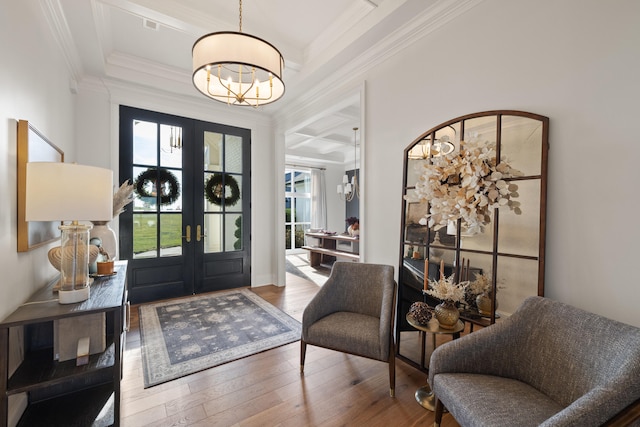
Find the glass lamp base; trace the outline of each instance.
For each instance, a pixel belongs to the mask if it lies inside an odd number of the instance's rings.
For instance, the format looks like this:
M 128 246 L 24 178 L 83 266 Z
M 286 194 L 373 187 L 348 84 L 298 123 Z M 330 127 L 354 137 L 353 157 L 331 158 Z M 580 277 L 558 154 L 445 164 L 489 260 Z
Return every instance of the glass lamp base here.
M 90 290 L 89 286 L 85 286 L 71 290 L 59 290 L 58 292 L 59 304 L 70 304 L 84 301 L 89 299 L 90 294 Z

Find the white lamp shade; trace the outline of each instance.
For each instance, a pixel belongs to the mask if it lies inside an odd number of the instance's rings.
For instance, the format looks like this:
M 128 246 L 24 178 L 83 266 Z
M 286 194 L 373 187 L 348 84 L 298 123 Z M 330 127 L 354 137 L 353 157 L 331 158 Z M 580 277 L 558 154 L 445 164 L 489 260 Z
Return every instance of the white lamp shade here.
M 255 74 L 256 84 L 259 88 L 260 100 L 257 104 L 262 105 L 275 101 L 283 95 L 285 89 L 282 77 L 284 62 L 282 55 L 273 45 L 257 37 L 237 32 L 216 32 L 204 36 L 197 40 L 192 48 L 193 80 L 194 86 L 205 95 L 222 102 L 240 105 L 255 105 L 254 101 L 244 101 L 230 100 L 227 88 L 218 81 L 218 65 L 222 65 L 221 79 L 225 81 L 229 78 L 235 83 L 242 83 L 241 89 L 236 91 L 243 92 L 252 85 L 251 67 L 255 67 Z M 255 97 L 255 85 L 246 97 Z M 207 67 L 211 68 L 211 79 L 207 82 Z M 242 77 L 238 72 L 238 66 L 244 66 Z M 272 78 L 272 88 L 270 88 L 270 74 Z
M 67 163 L 47 162 L 26 163 L 26 204 L 25 217 L 26 221 L 70 221 L 74 220 L 97 221 L 110 221 L 113 217 L 113 172 L 107 169 L 90 166 Z

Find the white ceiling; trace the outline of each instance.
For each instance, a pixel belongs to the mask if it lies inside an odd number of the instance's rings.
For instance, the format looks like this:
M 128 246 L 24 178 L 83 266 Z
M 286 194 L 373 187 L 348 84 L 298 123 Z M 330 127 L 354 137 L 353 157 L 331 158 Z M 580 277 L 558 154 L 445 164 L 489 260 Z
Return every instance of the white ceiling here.
M 239 2 L 233 0 L 40 0 L 51 27 L 57 35 L 75 79 L 79 84 L 86 80 L 97 79 L 107 85 L 111 82 L 123 82 L 162 89 L 168 92 L 195 97 L 203 97 L 191 84 L 191 50 L 194 42 L 204 34 L 220 31 L 237 31 L 239 27 Z M 424 33 L 424 28 L 440 26 L 443 16 L 451 15 L 451 11 L 464 11 L 478 0 L 243 0 L 242 32 L 263 38 L 277 47 L 284 56 L 286 94 L 281 100 L 261 108 L 265 114 L 271 114 L 317 87 L 327 73 L 334 72 L 356 57 L 397 33 Z M 354 127 L 360 127 L 359 97 L 352 97 L 286 132 L 286 153 L 288 162 L 311 165 L 352 162 L 354 149 Z

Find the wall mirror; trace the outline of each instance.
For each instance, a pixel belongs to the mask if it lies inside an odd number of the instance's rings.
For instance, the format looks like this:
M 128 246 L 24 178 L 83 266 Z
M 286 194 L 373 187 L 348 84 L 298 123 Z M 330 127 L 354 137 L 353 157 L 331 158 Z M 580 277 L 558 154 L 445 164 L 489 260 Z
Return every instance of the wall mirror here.
M 461 319 L 474 325 L 487 326 L 513 313 L 525 298 L 532 295 L 544 295 L 544 266 L 548 136 L 548 117 L 517 111 L 502 110 L 477 113 L 459 117 L 432 128 L 413 141 L 405 150 L 402 213 L 402 235 L 400 239 L 399 279 L 396 340 L 398 357 L 425 371 L 429 361 L 424 349 L 425 341 L 405 319 L 412 302 L 424 301 L 433 306 L 440 302 L 423 294 L 425 274 L 432 280 L 438 280 L 442 263 L 445 276 L 453 275 L 455 281 L 474 280 L 482 274 L 488 280 L 490 308 L 479 309 L 472 288 L 467 290 L 464 301 L 459 304 Z M 496 192 L 489 196 L 489 208 L 483 209 L 473 203 L 487 186 L 474 186 L 474 179 L 494 182 Z M 475 178 L 459 172 L 467 162 L 480 162 L 486 164 L 486 172 Z M 463 217 L 450 220 L 449 212 L 460 212 L 460 205 L 453 194 L 463 194 L 467 209 Z M 434 166 L 447 165 L 439 169 L 434 174 Z

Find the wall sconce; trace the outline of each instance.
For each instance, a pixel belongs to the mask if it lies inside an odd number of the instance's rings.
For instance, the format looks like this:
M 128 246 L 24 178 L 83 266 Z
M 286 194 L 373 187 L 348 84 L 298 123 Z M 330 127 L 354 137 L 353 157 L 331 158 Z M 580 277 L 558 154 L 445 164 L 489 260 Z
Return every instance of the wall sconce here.
M 26 165 L 26 201 L 25 220 L 30 221 L 71 221 L 71 224 L 63 224 L 59 227 L 62 232 L 61 246 L 50 250 L 49 259 L 60 259 L 60 270 L 61 274 L 59 296 L 59 303 L 66 304 L 80 302 L 89 298 L 89 231 L 93 226 L 78 223 L 79 220 L 88 221 L 110 221 L 113 215 L 113 172 L 107 169 L 67 163 L 43 162 L 33 162 Z
M 357 133 L 358 127 L 353 127 L 354 135 L 354 174 L 350 181 L 346 172 L 343 176 L 342 184 L 337 185 L 337 192 L 341 200 L 352 201 L 354 197 L 359 198 L 359 189 L 357 173 Z

